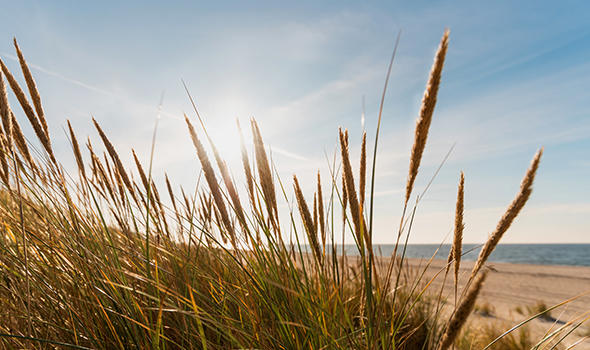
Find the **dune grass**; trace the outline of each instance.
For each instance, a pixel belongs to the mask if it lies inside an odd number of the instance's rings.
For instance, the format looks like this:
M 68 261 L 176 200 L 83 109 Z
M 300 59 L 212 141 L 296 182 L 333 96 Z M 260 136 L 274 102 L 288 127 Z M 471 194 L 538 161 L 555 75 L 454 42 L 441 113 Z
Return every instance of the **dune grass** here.
M 2 63 L 0 156 L 2 187 L 0 194 L 0 348 L 83 348 L 224 349 L 230 348 L 329 349 L 343 348 L 408 349 L 448 349 L 455 343 L 463 350 L 461 331 L 471 313 L 484 282 L 486 260 L 529 197 L 542 152 L 538 151 L 525 175 L 520 190 L 482 250 L 467 287 L 457 290 L 463 227 L 463 173 L 459 185 L 453 249 L 446 269 L 436 275 L 445 279 L 452 265 L 458 303 L 444 306 L 442 291 L 432 291 L 423 271 L 410 271 L 404 266 L 406 241 L 411 231 L 416 206 L 411 199 L 436 102 L 449 38 L 445 31 L 434 62 L 418 119 L 400 224 L 395 233 L 396 249 L 390 259 L 377 258 L 374 253 L 372 215 L 377 144 L 375 140 L 371 176 L 367 179 L 367 140 L 363 137 L 359 173 L 354 173 L 346 129 L 339 132 L 340 160 L 331 165 L 331 174 L 318 175 L 315 194 L 304 194 L 296 176 L 292 188 L 274 174 L 257 122 L 251 119 L 253 153 L 242 144 L 243 171 L 246 178 L 245 190 L 235 183 L 224 160 L 219 155 L 195 106 L 200 129 L 185 115 L 189 135 L 202 169 L 194 191 L 176 188 L 166 175 L 166 188 L 157 186 L 152 179 L 152 166 L 141 163 L 133 151 L 135 169 L 126 168 L 102 126 L 93 121 L 103 145 L 81 144 L 68 122 L 68 129 L 77 171 L 69 174 L 55 157 L 38 90 L 20 50 L 15 44 L 33 106 L 8 67 Z M 34 130 L 41 148 L 27 142 L 7 98 L 9 86 Z M 359 255 L 348 257 L 339 252 L 336 242 L 345 229 L 352 232 Z M 286 216 L 279 215 L 278 202 L 289 200 L 293 193 L 296 199 Z M 296 244 L 286 244 L 286 231 L 293 235 Z M 565 332 L 559 332 L 541 344 L 550 342 Z M 383 94 L 387 88 L 394 50 Z
M 549 308 L 544 301 L 538 301 L 533 304 L 524 306 L 525 310 L 524 311 L 522 307 L 518 306 L 515 309 L 515 311 L 522 315 L 529 316 L 537 315 L 538 318 L 545 321 L 551 321 L 549 322 L 555 321 L 551 313 L 548 309 Z
M 479 349 L 483 348 L 492 341 L 501 335 L 502 332 L 499 330 L 506 328 L 506 325 L 499 322 L 488 322 L 488 323 L 477 325 L 470 325 L 458 340 L 456 345 L 461 349 Z M 504 350 L 528 350 L 534 347 L 535 345 L 534 339 L 529 328 L 527 327 L 522 327 L 517 331 L 509 334 L 501 338 L 501 340 L 496 343 L 493 349 Z

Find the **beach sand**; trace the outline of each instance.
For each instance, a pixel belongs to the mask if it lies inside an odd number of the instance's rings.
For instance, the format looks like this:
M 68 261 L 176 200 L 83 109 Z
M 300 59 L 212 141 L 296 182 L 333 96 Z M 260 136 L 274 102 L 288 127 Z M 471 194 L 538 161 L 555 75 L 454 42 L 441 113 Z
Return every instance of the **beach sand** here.
M 528 317 L 527 307 L 531 307 L 540 301 L 549 307 L 584 293 L 588 293 L 550 312 L 551 319 L 547 320 L 535 319 L 530 325 L 531 332 L 539 339 L 547 331 L 561 326 L 567 322 L 585 313 L 590 313 L 590 267 L 533 265 L 501 263 L 489 263 L 490 270 L 485 284 L 476 306 L 482 307 L 486 306 L 492 309 L 492 315 L 485 316 L 475 311 L 471 318 L 472 322 L 493 322 L 504 326 L 506 330 Z M 443 283 L 445 260 L 434 260 L 426 272 L 425 281 L 429 280 L 439 271 L 443 271 L 433 282 L 433 290 L 438 290 Z M 563 343 L 566 347 L 587 336 L 590 336 L 590 320 L 573 332 Z M 474 262 L 466 261 L 461 263 L 459 295 L 470 273 Z M 444 296 L 452 306 L 454 299 L 453 275 L 451 271 L 445 283 Z M 423 270 L 428 261 L 421 259 L 408 259 L 407 264 L 414 272 Z M 590 339 L 584 339 L 574 349 L 590 349 Z M 522 313 L 517 312 L 518 308 L 522 309 Z M 585 314 L 580 320 L 589 315 Z

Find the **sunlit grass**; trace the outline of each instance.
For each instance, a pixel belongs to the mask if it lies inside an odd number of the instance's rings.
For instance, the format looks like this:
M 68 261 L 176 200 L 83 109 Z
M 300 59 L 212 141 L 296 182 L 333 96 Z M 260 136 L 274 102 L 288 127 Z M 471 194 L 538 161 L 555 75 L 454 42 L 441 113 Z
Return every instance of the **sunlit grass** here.
M 372 149 L 363 141 L 359 171 L 352 170 L 347 131 L 339 131 L 340 159 L 330 165 L 331 173 L 318 175 L 314 193 L 303 193 L 295 177 L 293 186 L 276 176 L 257 124 L 251 120 L 253 151 L 241 144 L 246 184 L 236 184 L 218 153 L 195 107 L 198 119 L 185 119 L 202 169 L 195 190 L 178 189 L 166 176 L 166 186 L 158 187 L 152 180 L 152 164 L 143 164 L 135 157 L 135 169 L 126 168 L 104 130 L 95 122 L 106 153 L 92 143 L 80 144 L 69 124 L 70 140 L 78 174 L 66 172 L 54 155 L 39 96 L 22 54 L 18 52 L 32 104 L 6 66 L 1 69 L 43 148 L 41 152 L 25 140 L 8 101 L 3 77 L 0 95 L 2 123 L 1 143 L 0 242 L 0 346 L 7 348 L 56 347 L 85 348 L 194 348 L 198 349 L 239 348 L 325 349 L 340 348 L 419 349 L 445 349 L 455 342 L 463 349 L 466 337 L 459 334 L 473 308 L 485 276 L 485 261 L 528 198 L 541 154 L 537 153 L 518 194 L 485 247 L 465 289 L 458 291 L 458 304 L 444 303 L 443 290 L 433 291 L 424 275 L 428 265 L 415 272 L 405 267 L 405 249 L 420 198 L 413 202 L 413 190 L 435 105 L 448 41 L 448 31 L 441 42 L 425 93 L 417 127 L 395 251 L 391 259 L 374 256 L 372 214 L 378 130 L 375 139 L 372 164 L 366 164 Z M 352 232 L 359 256 L 343 256 L 335 243 L 344 231 Z M 460 186 L 456 218 L 454 252 L 461 252 L 462 190 Z M 510 333 L 498 341 L 531 344 L 524 329 L 515 341 Z M 436 278 L 446 278 L 451 266 L 458 272 L 459 258 L 451 256 L 446 270 L 439 271 Z M 279 214 L 278 202 L 289 202 L 290 212 Z M 567 332 L 566 328 L 541 341 L 546 344 Z M 502 333 L 495 332 L 484 340 L 489 343 Z M 287 236 L 292 237 L 294 244 L 287 244 Z

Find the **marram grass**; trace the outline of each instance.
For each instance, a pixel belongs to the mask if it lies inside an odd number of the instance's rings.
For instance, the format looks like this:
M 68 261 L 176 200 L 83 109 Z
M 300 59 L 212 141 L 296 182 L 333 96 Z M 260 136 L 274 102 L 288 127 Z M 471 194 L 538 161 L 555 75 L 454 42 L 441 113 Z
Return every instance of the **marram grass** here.
M 176 188 L 166 175 L 166 189 L 157 188 L 150 171 L 134 156 L 137 173 L 125 167 L 105 131 L 94 121 L 106 152 L 101 153 L 88 141 L 83 148 L 68 122 L 68 130 L 78 174 L 67 173 L 54 155 L 39 92 L 23 55 L 14 41 L 31 102 L 3 61 L 0 88 L 2 186 L 0 192 L 0 348 L 186 349 L 228 349 L 249 348 L 272 349 L 445 349 L 470 343 L 461 335 L 485 279 L 485 261 L 530 195 L 541 152 L 536 155 L 517 196 L 487 242 L 471 277 L 473 281 L 447 313 L 440 312 L 443 298 L 429 291 L 430 281 L 422 280 L 423 271 L 411 272 L 403 267 L 404 254 L 386 259 L 375 259 L 372 244 L 372 218 L 374 163 L 370 179 L 366 179 L 366 135 L 363 140 L 358 181 L 351 164 L 347 130 L 339 131 L 340 158 L 332 167 L 343 171 L 317 177 L 317 190 L 313 196 L 303 193 L 295 176 L 294 181 L 297 209 L 287 213 L 291 221 L 279 222 L 278 202 L 290 198 L 293 192 L 274 175 L 258 125 L 252 119 L 253 159 L 241 140 L 246 197 L 240 197 L 240 185 L 234 182 L 226 165 L 207 135 L 215 160 L 211 162 L 205 146 L 189 118 L 185 119 L 202 171 L 195 191 Z M 435 59 L 418 118 L 404 201 L 408 205 L 426 143 L 449 41 L 445 32 Z M 461 253 L 463 178 L 461 174 L 453 253 L 449 263 L 457 271 Z M 335 241 L 351 229 L 360 254 L 356 257 L 347 257 L 337 250 Z M 28 120 L 42 148 L 40 152 L 25 140 L 15 114 Z M 414 209 L 402 214 L 397 238 L 410 232 Z M 7 87 L 15 94 L 22 110 L 17 112 L 8 104 Z M 543 346 L 567 333 L 565 325 L 562 331 L 539 340 Z M 287 244 L 281 232 L 293 232 L 295 245 Z M 365 185 L 371 182 L 371 191 L 365 201 Z M 305 241 L 311 243 L 311 251 L 303 247 Z M 500 339 L 513 339 L 510 333 Z

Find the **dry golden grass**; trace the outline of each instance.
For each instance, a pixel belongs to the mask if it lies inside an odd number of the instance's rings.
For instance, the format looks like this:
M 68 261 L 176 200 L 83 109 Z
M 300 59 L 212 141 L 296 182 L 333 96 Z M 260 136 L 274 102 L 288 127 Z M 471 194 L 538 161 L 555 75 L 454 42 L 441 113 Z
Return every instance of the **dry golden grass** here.
M 432 281 L 423 279 L 425 269 L 414 273 L 403 267 L 405 245 L 398 242 L 404 232 L 409 238 L 418 203 L 402 215 L 395 251 L 390 263 L 374 260 L 372 238 L 365 221 L 372 222 L 372 208 L 366 217 L 365 203 L 373 203 L 373 188 L 365 198 L 366 183 L 374 181 L 374 173 L 367 180 L 366 133 L 362 137 L 357 188 L 349 148 L 348 131 L 339 130 L 341 174 L 334 170 L 326 191 L 319 172 L 311 209 L 295 175 L 293 187 L 300 218 L 289 211 L 290 221 L 280 224 L 275 181 L 287 200 L 287 191 L 274 173 L 257 122 L 251 120 L 254 162 L 250 161 L 245 143 L 241 135 L 241 155 L 249 201 L 240 201 L 238 186 L 211 139 L 207 136 L 218 170 L 214 169 L 192 123 L 184 116 L 205 180 L 201 183 L 199 174 L 194 192 L 177 189 L 165 174 L 169 203 L 160 195 L 149 166 L 147 172 L 133 150 L 135 170 L 125 168 L 118 152 L 96 120 L 92 120 L 107 152 L 95 148 L 89 139 L 86 145 L 90 162 L 86 165 L 74 131 L 68 121 L 69 135 L 79 174 L 79 182 L 69 178 L 53 155 L 40 95 L 24 58 L 15 42 L 17 52 L 34 108 L 3 61 L 1 69 L 51 163 L 33 159 L 19 125 L 8 104 L 4 86 L 0 86 L 0 107 L 4 134 L 0 134 L 0 172 L 3 182 L 0 192 L 0 275 L 0 309 L 4 312 L 0 322 L 0 348 L 60 347 L 87 348 L 190 348 L 377 349 L 415 350 L 449 349 L 457 340 L 473 309 L 485 278 L 482 266 L 529 197 L 542 152 L 537 153 L 518 194 L 483 249 L 471 280 L 448 321 L 441 317 L 443 299 L 430 290 Z M 414 136 L 404 202 L 406 209 L 418 172 L 436 102 L 449 34 L 444 32 L 427 85 Z M 455 264 L 455 282 L 462 252 L 464 178 L 462 173 L 457 198 L 454 241 L 451 257 Z M 358 256 L 338 258 L 336 232 L 344 237 L 352 226 Z M 294 243 L 287 243 L 280 232 L 288 232 Z
M 15 143 L 19 151 L 21 156 L 25 158 L 25 159 L 31 167 L 35 167 L 35 163 L 32 157 L 28 147 L 27 142 L 18 122 L 15 117 L 12 111 L 10 114 L 12 122 L 11 124 L 13 133 L 12 134 Z
M 520 189 L 517 195 L 507 209 L 497 225 L 496 229 L 490 235 L 487 241 L 481 251 L 472 271 L 470 279 L 475 277 L 499 242 L 503 235 L 508 229 L 529 198 L 532 192 L 532 187 L 543 151 L 541 148 L 535 155 L 521 183 Z
M 2 70 L 0 70 L 0 117 L 2 121 L 3 129 L 5 135 L 7 140 L 7 146 L 11 148 L 12 142 L 12 119 L 10 105 L 8 99 L 6 87 L 3 75 Z
M 446 350 L 453 344 L 461 329 L 467 320 L 472 311 L 486 276 L 485 272 L 479 275 L 453 314 L 446 327 L 446 331 L 443 335 L 438 348 L 440 350 Z
M 454 236 L 452 245 L 451 249 L 452 255 L 454 262 L 454 280 L 455 298 L 456 300 L 460 265 L 462 253 L 462 244 L 464 225 L 463 221 L 464 201 L 464 175 L 461 171 L 460 178 L 458 188 L 458 192 L 457 196 L 455 217 Z
M 197 152 L 198 157 L 202 167 L 205 178 L 209 186 L 211 193 L 216 204 L 216 209 L 215 213 L 221 217 L 220 222 L 222 222 L 225 229 L 221 231 L 231 236 L 233 242 L 235 243 L 235 239 L 233 226 L 230 221 L 225 203 L 213 169 L 209 160 L 206 152 L 198 137 L 194 128 L 185 114 L 185 120 L 194 146 Z
M 273 226 L 279 234 L 280 239 L 280 234 L 278 213 L 275 189 L 273 177 L 270 165 L 259 128 L 255 120 L 251 119 L 251 125 L 254 143 L 255 157 L 261 186 L 270 220 Z
M 135 192 L 126 170 L 125 169 L 113 145 L 108 138 L 100 126 L 93 117 L 92 120 L 106 149 L 119 173 L 124 183 L 132 197 L 136 198 Z M 105 164 L 109 165 L 107 164 L 109 163 L 105 158 Z M 105 177 L 105 181 L 109 181 Z
M 327 240 L 326 232 L 324 210 L 324 204 L 323 206 L 324 201 L 322 191 L 322 186 L 320 173 L 318 170 L 317 177 L 317 194 L 318 212 L 319 228 L 321 236 L 321 242 L 323 254 L 324 256 L 326 252 L 325 250 L 326 248 L 326 238 Z
M 41 102 L 41 98 L 39 93 L 34 79 L 32 75 L 24 57 L 17 43 L 16 38 L 13 41 L 17 54 L 18 58 L 25 80 L 27 86 L 39 121 L 41 125 L 48 140 L 50 140 L 48 126 L 45 117 Z
M 362 233 L 364 230 L 361 225 L 361 214 L 355 185 L 353 172 L 349 156 L 348 143 L 348 134 L 341 130 L 340 129 L 339 134 L 342 163 L 343 178 L 346 189 L 346 195 L 350 209 L 351 218 L 352 218 L 356 235 L 359 242 L 363 240 Z
M 305 230 L 311 246 L 313 254 L 318 261 L 322 261 L 322 251 L 319 244 L 318 240 L 317 231 L 317 225 L 315 225 L 310 212 L 306 201 L 301 190 L 297 177 L 294 174 L 293 178 L 294 184 L 294 190 L 296 198 L 297 203 Z
M 448 46 L 449 35 L 449 31 L 446 30 L 441 40 L 430 74 L 427 86 L 423 97 L 418 119 L 416 123 L 416 127 L 414 137 L 414 142 L 411 153 L 408 178 L 406 187 L 405 202 L 407 204 L 409 200 L 418 172 L 425 147 L 432 118 L 437 99 L 437 95 L 441 79 L 442 71 Z
M 51 145 L 49 135 L 36 115 L 27 98 L 24 92 L 12 74 L 0 58 L 0 65 L 2 70 L 8 81 L 10 86 L 33 128 L 37 137 L 53 162 L 56 163 L 56 162 Z M 27 67 L 25 62 L 21 62 L 21 66 Z
M 81 176 L 85 178 L 86 176 L 85 168 L 83 159 L 81 153 L 78 141 L 74 132 L 71 125 L 70 121 L 68 119 L 67 123 L 70 136 L 70 138 L 72 145 L 72 149 L 75 157 L 79 172 L 80 172 Z

